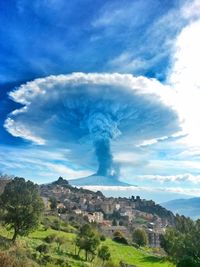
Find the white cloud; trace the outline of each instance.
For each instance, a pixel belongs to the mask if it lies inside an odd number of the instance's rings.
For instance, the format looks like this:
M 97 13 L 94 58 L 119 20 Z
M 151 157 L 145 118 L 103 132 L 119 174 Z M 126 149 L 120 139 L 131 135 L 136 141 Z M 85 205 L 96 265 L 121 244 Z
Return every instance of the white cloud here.
M 119 196 L 121 192 L 127 192 L 127 196 L 129 196 L 131 194 L 141 194 L 142 191 L 143 195 L 145 192 L 150 192 L 155 194 L 158 193 L 172 193 L 184 195 L 193 196 L 200 196 L 200 188 L 193 188 L 173 187 L 164 187 L 166 188 L 160 187 L 156 187 L 138 186 L 130 186 L 126 187 L 120 186 L 84 186 L 82 187 L 90 190 L 97 191 L 109 192 L 109 194 L 112 194 L 112 192 L 119 192 Z
M 60 176 L 68 177 L 71 179 L 69 180 L 75 179 L 80 177 L 84 177 L 88 176 L 92 174 L 91 171 L 87 170 L 75 170 L 71 168 L 64 166 L 66 165 L 60 164 L 50 163 L 46 163 L 45 166 L 46 167 L 51 171 L 53 171 L 53 173 L 55 173 Z
M 164 160 L 154 159 L 150 161 L 149 162 L 148 167 L 155 171 L 160 171 L 163 169 L 167 170 L 167 169 L 171 172 L 177 170 L 187 170 L 191 172 L 196 171 L 194 172 L 199 172 L 200 170 L 200 168 L 199 161 L 182 159 L 183 160 L 177 160 L 176 156 L 175 155 L 174 159 Z M 174 145 L 176 145 L 175 143 Z
M 166 64 L 166 58 L 170 56 L 175 37 L 189 18 L 184 17 L 183 14 L 182 8 L 175 4 L 174 6 L 165 11 L 163 15 L 157 15 L 157 18 L 148 23 L 138 32 L 134 27 L 133 19 L 139 15 L 142 24 L 152 16 L 152 1 L 137 1 L 138 9 L 131 9 L 130 5 L 120 8 L 124 9 L 125 19 L 121 20 L 116 16 L 112 17 L 113 12 L 111 10 L 111 14 L 109 17 L 108 11 L 104 13 L 100 19 L 96 22 L 101 22 L 100 25 L 105 27 L 105 31 L 110 35 L 118 29 L 121 23 L 125 23 L 126 30 L 121 33 L 126 41 L 126 45 L 124 50 L 120 51 L 118 55 L 108 60 L 107 64 L 107 68 L 113 71 L 128 72 L 136 74 L 139 73 L 146 73 L 147 70 L 154 72 L 156 77 L 163 79 L 164 75 L 162 75 L 163 70 L 159 70 L 163 64 Z M 106 25 L 104 17 L 108 18 Z M 137 27 L 140 26 L 140 22 L 137 21 Z M 140 9 L 141 2 L 144 8 Z M 113 7 L 114 10 L 119 10 L 115 7 Z M 130 27 L 132 30 L 127 31 Z M 160 68 L 156 67 L 158 65 Z
M 176 182 L 180 183 L 184 182 L 188 182 L 194 184 L 199 184 L 200 182 L 200 175 L 195 175 L 188 173 L 184 174 L 174 175 L 147 175 L 137 176 L 138 179 L 143 179 L 141 180 L 148 181 L 146 180 L 161 182 L 161 183 L 166 182 L 172 182 L 172 183 Z
M 117 26 L 124 25 L 126 25 L 126 27 L 131 27 L 138 26 L 138 24 L 142 25 L 146 20 L 148 16 L 144 10 L 148 9 L 149 5 L 149 4 L 143 1 L 137 0 L 139 1 L 133 2 L 122 3 L 120 2 L 113 3 L 115 2 L 106 3 L 99 12 L 98 16 L 94 20 L 91 25 L 96 28 L 100 27 L 109 29 L 110 28 L 114 28 L 118 31 Z M 143 12 L 143 19 L 141 19 L 141 15 L 140 17 L 142 10 Z
M 9 118 L 5 121 L 4 125 L 5 129 L 12 135 L 16 137 L 21 137 L 25 139 L 33 142 L 39 145 L 43 145 L 45 144 L 45 140 L 35 135 L 30 131 L 22 124 L 14 121 L 13 119 Z M 15 112 L 13 112 L 14 115 L 18 114 L 22 112 L 22 109 Z
M 47 182 L 55 180 L 59 175 L 67 179 L 74 179 L 80 177 L 87 176 L 91 174 L 91 170 L 87 169 L 86 167 L 74 164 L 71 161 L 70 155 L 70 151 L 63 149 L 58 148 L 56 149 L 48 147 L 34 147 L 18 148 L 0 146 L 0 159 L 1 157 L 0 166 L 0 170 L 4 173 L 12 174 L 24 177 L 28 179 L 33 179 L 41 184 L 40 177 L 46 177 L 42 182 L 48 181 Z
M 99 21 L 101 26 L 110 27 L 118 29 L 120 22 L 125 23 L 127 28 L 132 27 L 131 34 L 129 32 L 127 35 L 126 47 L 123 51 L 120 51 L 118 55 L 108 60 L 107 67 L 114 71 L 137 73 L 144 73 L 144 71 L 148 70 L 152 71 L 152 69 L 156 68 L 156 77 L 160 77 L 159 69 L 155 67 L 161 63 L 163 59 L 173 54 L 173 49 L 175 38 L 183 28 L 196 20 L 200 17 L 199 12 L 200 0 L 187 1 L 183 1 L 182 5 L 176 5 L 168 10 L 161 16 L 159 16 L 145 27 L 142 35 L 137 35 L 132 24 L 132 19 L 134 12 L 134 8 L 128 7 L 129 12 L 127 12 L 127 6 L 125 5 L 123 14 L 127 15 L 124 21 L 116 18 L 122 13 L 115 7 L 111 8 L 116 11 L 116 15 L 112 17 L 115 12 L 109 12 L 110 9 L 106 10 L 102 16 L 97 22 Z M 151 13 L 148 8 L 147 12 L 142 11 L 142 15 Z M 144 7 L 145 9 L 147 4 L 143 2 Z M 138 39 L 140 40 L 138 46 L 137 43 Z M 112 30 L 108 33 L 112 35 Z M 103 18 L 107 18 L 107 21 Z M 122 11 L 123 7 L 121 7 Z
M 156 139 L 157 138 L 145 140 L 141 143 L 136 146 L 140 147 L 143 147 L 155 144 L 161 141 L 167 140 L 169 137 L 167 136 L 163 136 L 163 137 Z M 174 135 L 171 135 L 172 138 Z
M 190 1 L 188 0 L 181 10 L 182 12 L 183 17 L 185 17 L 187 19 L 196 19 L 200 17 L 200 11 L 199 13 L 200 7 L 200 1 L 198 0 Z
M 199 197 L 200 195 L 200 188 L 186 188 L 178 187 L 174 187 L 172 188 L 166 188 L 162 189 L 162 191 L 167 192 L 173 193 L 182 194 L 194 197 L 195 195 L 195 197 Z
M 49 76 L 45 78 L 40 78 L 22 85 L 14 91 L 10 92 L 9 96 L 16 102 L 26 105 L 29 105 L 31 101 L 39 95 L 43 95 L 45 97 L 46 92 L 55 94 L 60 92 L 55 92 L 55 86 L 65 86 L 67 91 L 67 85 L 73 84 L 74 86 L 79 85 L 91 85 L 89 84 L 98 85 L 106 85 L 121 86 L 124 88 L 128 88 L 137 92 L 141 94 L 155 94 L 163 99 L 168 96 L 167 102 L 169 105 L 169 98 L 171 95 L 164 90 L 165 86 L 155 79 L 146 78 L 142 76 L 136 77 L 130 74 L 111 73 L 79 73 L 74 73 L 66 75 Z M 170 88 L 167 89 L 170 91 Z M 173 93 L 171 90 L 171 94 Z
M 9 118 L 5 121 L 5 126 L 8 131 L 15 136 L 20 136 L 23 138 L 28 139 L 39 144 L 43 144 L 46 137 L 37 137 L 36 132 L 40 134 L 41 130 L 45 131 L 45 127 L 41 128 L 38 124 L 43 123 L 48 124 L 58 120 L 56 112 L 48 109 L 49 103 L 57 101 L 57 108 L 59 111 L 59 105 L 62 104 L 64 99 L 70 98 L 70 87 L 89 85 L 87 86 L 105 86 L 121 88 L 122 92 L 126 89 L 131 91 L 136 95 L 135 97 L 139 96 L 143 99 L 147 98 L 151 98 L 148 105 L 154 106 L 155 103 L 155 110 L 152 111 L 154 115 L 152 118 L 151 125 L 161 120 L 161 115 L 156 109 L 165 108 L 173 114 L 173 110 L 171 106 L 170 100 L 173 96 L 174 92 L 168 87 L 163 85 L 155 79 L 150 79 L 141 76 L 135 77 L 130 74 L 123 74 L 115 73 L 111 74 L 105 73 L 104 74 L 92 73 L 87 74 L 83 73 L 72 73 L 74 74 L 66 75 L 50 76 L 45 78 L 39 79 L 26 83 L 10 93 L 11 99 L 26 106 L 25 107 L 11 113 Z M 135 120 L 138 120 L 139 112 L 140 112 L 147 107 L 144 105 L 136 108 L 134 112 Z M 116 109 L 120 106 L 119 100 L 111 100 L 116 102 Z M 38 117 L 35 116 L 35 110 L 37 106 L 38 112 Z M 141 120 L 136 123 L 147 123 Z M 40 115 L 44 121 L 40 123 Z M 92 89 L 89 94 L 93 94 L 94 89 Z M 171 127 L 166 124 L 164 127 Z M 145 128 L 145 125 L 143 125 L 143 132 Z M 44 112 L 48 113 L 45 116 Z M 134 103 L 132 107 L 134 109 Z M 65 108 L 65 103 L 63 108 Z
M 145 70 L 151 66 L 152 66 L 153 62 L 145 60 L 141 58 L 138 58 L 134 56 L 129 52 L 124 52 L 112 59 L 107 63 L 108 68 L 116 70 L 120 72 L 125 73 L 129 72 L 133 73 L 140 70 Z
M 175 43 L 175 55 L 173 56 L 174 62 L 171 74 L 169 80 L 173 86 L 180 87 L 184 90 L 190 90 L 187 88 L 199 88 L 200 84 L 199 72 L 200 58 L 199 51 L 200 41 L 198 37 L 200 32 L 200 20 L 193 22 L 184 28 L 178 36 Z
M 199 147 L 195 147 L 189 146 L 191 147 L 187 147 L 187 149 L 181 152 L 177 155 L 177 159 L 183 159 L 193 157 L 191 158 L 198 157 L 200 156 L 200 151 Z
M 200 20 L 192 22 L 181 31 L 176 40 L 175 45 L 175 53 L 173 57 L 173 62 L 172 67 L 170 71 L 168 80 L 171 85 L 177 93 L 175 98 L 172 101 L 179 114 L 182 121 L 182 126 L 184 134 L 185 133 L 189 135 L 179 141 L 182 143 L 191 146 L 198 146 L 200 149 L 200 116 L 199 118 L 200 110 L 200 78 L 199 74 L 200 64 L 200 52 L 199 54 L 200 41 L 199 37 L 200 33 Z
M 144 155 L 138 154 L 140 153 L 130 151 L 120 152 L 117 151 L 114 155 L 114 161 L 117 162 L 124 164 L 133 164 L 142 163 L 140 162 L 144 161 Z

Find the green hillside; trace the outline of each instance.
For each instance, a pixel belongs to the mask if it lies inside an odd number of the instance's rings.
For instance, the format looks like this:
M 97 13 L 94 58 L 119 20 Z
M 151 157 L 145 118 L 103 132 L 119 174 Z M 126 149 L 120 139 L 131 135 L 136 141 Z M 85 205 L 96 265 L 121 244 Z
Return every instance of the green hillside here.
M 80 257 L 76 256 L 76 250 L 74 242 L 76 235 L 77 234 L 69 232 L 75 232 L 74 228 L 68 225 L 60 227 L 66 231 L 60 230 L 55 230 L 51 228 L 46 229 L 43 224 L 38 229 L 32 233 L 27 237 L 20 237 L 15 245 L 12 245 L 9 239 L 12 235 L 12 233 L 8 231 L 2 226 L 0 228 L 0 242 L 1 253 L 17 258 L 21 262 L 19 266 L 32 266 L 37 267 L 41 266 L 54 267 L 58 266 L 77 267 L 93 267 L 102 266 L 102 262 L 96 257 L 92 263 L 84 261 L 84 254 L 80 253 Z M 138 267 L 173 267 L 174 265 L 160 257 L 154 255 L 152 250 L 146 249 L 137 249 L 131 246 L 119 244 L 109 239 L 104 240 L 101 244 L 107 245 L 111 253 L 112 262 L 109 266 L 117 267 L 120 261 L 130 265 L 134 265 Z M 47 242 L 46 238 L 53 235 L 57 237 L 62 237 L 63 243 L 60 247 L 56 241 L 48 243 Z M 37 251 L 38 246 L 44 243 L 48 249 L 44 254 Z

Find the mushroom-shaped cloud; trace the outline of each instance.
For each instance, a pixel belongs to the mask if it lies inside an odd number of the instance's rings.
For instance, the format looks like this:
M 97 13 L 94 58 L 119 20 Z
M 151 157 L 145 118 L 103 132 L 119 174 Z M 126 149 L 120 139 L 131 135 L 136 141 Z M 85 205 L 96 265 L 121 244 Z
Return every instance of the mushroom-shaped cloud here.
M 22 85 L 10 93 L 11 99 L 18 103 L 22 104 L 21 108 L 14 111 L 9 115 L 4 125 L 8 132 L 14 136 L 20 137 L 31 141 L 38 144 L 48 144 L 65 147 L 71 149 L 72 153 L 78 154 L 85 149 L 91 151 L 91 155 L 95 152 L 99 166 L 97 172 L 98 175 L 112 176 L 114 172 L 113 156 L 111 150 L 113 144 L 116 150 L 122 151 L 125 146 L 131 148 L 142 143 L 146 140 L 163 138 L 163 136 L 170 136 L 179 130 L 179 120 L 176 112 L 170 104 L 170 101 L 173 96 L 171 89 L 154 79 L 150 79 L 142 77 L 135 77 L 129 74 L 120 74 L 74 73 L 66 75 L 51 76 L 35 80 Z

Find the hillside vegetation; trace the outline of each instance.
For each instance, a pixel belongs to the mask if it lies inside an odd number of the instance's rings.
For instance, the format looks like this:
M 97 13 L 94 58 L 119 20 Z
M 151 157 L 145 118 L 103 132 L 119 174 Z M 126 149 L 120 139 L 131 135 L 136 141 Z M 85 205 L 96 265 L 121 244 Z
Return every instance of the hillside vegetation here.
M 9 240 L 12 236 L 12 232 L 8 231 L 2 226 L 0 228 L 0 244 L 1 252 L 7 255 L 11 258 L 12 256 L 19 261 L 19 265 L 9 265 L 12 266 L 48 266 L 46 267 L 60 266 L 83 267 L 102 266 L 102 261 L 96 256 L 93 262 L 85 261 L 83 252 L 80 253 L 80 256 L 77 256 L 77 248 L 75 247 L 76 229 L 60 220 L 61 230 L 56 230 L 51 227 L 47 229 L 45 225 L 41 224 L 37 230 L 32 233 L 27 237 L 20 237 L 14 245 Z M 120 261 L 127 264 L 139 267 L 173 267 L 174 265 L 170 263 L 160 256 L 155 255 L 152 250 L 146 249 L 137 249 L 132 246 L 117 243 L 108 238 L 105 241 L 101 241 L 101 245 L 108 245 L 111 255 L 111 262 L 103 266 L 119 266 Z M 54 224 L 58 219 L 52 216 L 45 218 Z M 38 251 L 41 244 L 45 248 L 44 251 Z M 57 240 L 57 236 L 62 238 L 61 245 Z M 3 257 L 1 253 L 0 257 Z
M 43 267 L 41 266 L 54 267 L 58 266 L 65 267 L 156 267 L 173 267 L 174 265 L 166 260 L 166 254 L 161 248 L 155 248 L 145 247 L 149 240 L 145 227 L 146 222 L 136 222 L 140 228 L 131 228 L 129 220 L 127 218 L 127 228 L 119 225 L 115 228 L 114 223 L 118 224 L 117 220 L 120 213 L 113 210 L 111 215 L 105 213 L 105 215 L 109 215 L 105 221 L 101 216 L 103 212 L 96 212 L 100 217 L 101 225 L 97 220 L 89 220 L 89 216 L 94 215 L 88 210 L 93 209 L 98 209 L 97 203 L 102 206 L 107 200 L 107 205 L 113 207 L 119 202 L 126 209 L 131 206 L 131 211 L 135 212 L 135 216 L 144 215 L 139 211 L 135 211 L 135 207 L 143 209 L 152 209 L 163 216 L 167 215 L 167 218 L 172 219 L 171 214 L 161 207 L 150 201 L 141 200 L 139 197 L 130 199 L 106 199 L 101 192 L 95 193 L 87 190 L 79 189 L 72 187 L 63 178 L 59 178 L 58 181 L 46 186 L 40 187 L 32 182 L 16 176 L 7 183 L 0 197 L 0 267 Z M 171 260 L 176 263 L 181 261 L 171 253 L 169 240 L 163 238 L 164 245 L 168 254 L 172 256 Z M 101 226 L 108 222 L 108 227 L 113 233 L 105 232 Z M 159 220 L 158 216 L 147 213 L 146 216 L 152 219 Z M 83 206 L 84 212 L 80 210 L 83 199 L 87 205 Z M 80 212 L 84 214 L 76 214 L 76 211 Z

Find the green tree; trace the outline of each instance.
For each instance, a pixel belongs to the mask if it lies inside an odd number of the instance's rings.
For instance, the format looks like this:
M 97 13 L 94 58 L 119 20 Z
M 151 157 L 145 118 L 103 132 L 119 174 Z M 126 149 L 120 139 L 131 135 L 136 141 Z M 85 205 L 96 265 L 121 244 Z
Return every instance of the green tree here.
M 6 226 L 14 231 L 12 239 L 14 243 L 18 235 L 26 235 L 30 232 L 36 228 L 39 222 L 40 216 L 44 206 L 43 202 L 39 194 L 38 188 L 33 182 L 29 181 L 25 181 L 25 179 L 16 177 L 10 182 L 6 185 L 4 191 L 0 197 L 0 206 L 3 212 L 2 219 Z
M 76 245 L 79 249 L 79 251 L 78 253 L 79 255 L 81 250 L 85 250 L 85 259 L 87 262 L 88 258 L 88 254 L 90 254 L 92 255 L 92 259 L 91 260 L 94 258 L 96 251 L 100 243 L 99 237 L 98 235 L 92 228 L 89 224 L 86 224 L 81 227 L 76 239 Z
M 57 199 L 55 197 L 51 197 L 50 200 L 50 206 L 51 210 L 56 210 L 57 208 Z
M 185 257 L 178 262 L 177 267 L 198 267 L 199 265 L 199 261 L 197 262 L 196 260 L 192 259 L 193 258 L 188 256 L 186 257 Z
M 112 226 L 117 226 L 118 224 L 116 219 L 114 218 L 112 222 Z
M 109 247 L 107 246 L 103 246 L 99 249 L 98 254 L 98 256 L 101 260 L 102 258 L 103 263 L 103 267 L 105 262 L 106 261 L 110 260 L 111 256 L 109 249 Z
M 168 228 L 165 234 L 161 238 L 161 245 L 168 254 L 172 261 L 179 267 L 186 267 L 184 266 L 196 267 L 200 266 L 200 242 L 199 244 L 200 236 L 200 219 L 195 222 L 190 219 L 183 216 L 176 215 L 175 226 L 174 228 Z
M 135 243 L 139 246 L 146 246 L 148 243 L 148 237 L 146 231 L 143 229 L 138 229 L 140 228 L 136 229 L 135 229 L 133 233 L 133 242 Z

